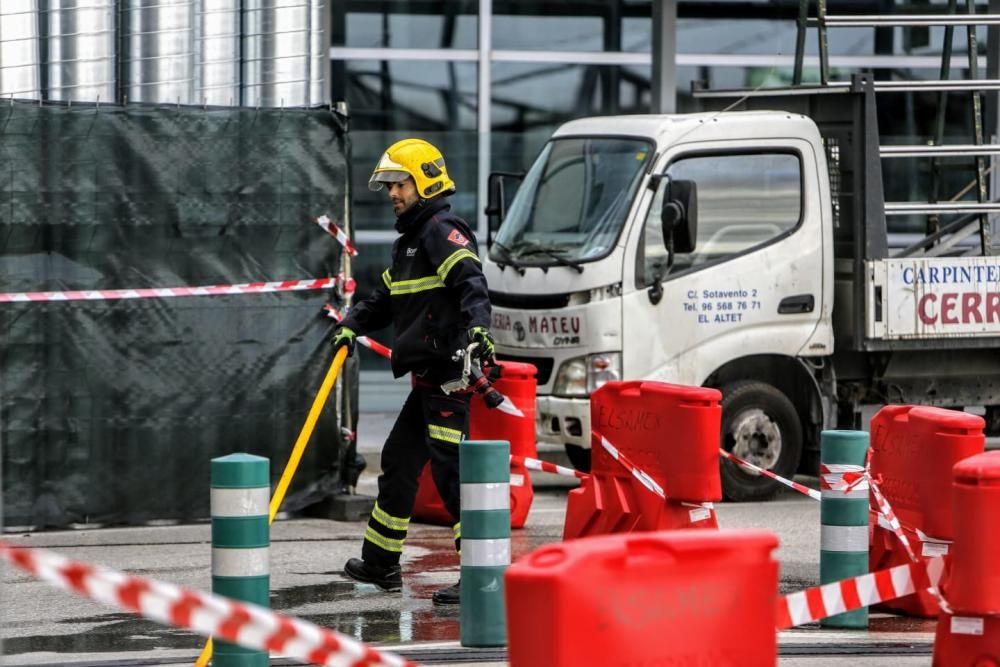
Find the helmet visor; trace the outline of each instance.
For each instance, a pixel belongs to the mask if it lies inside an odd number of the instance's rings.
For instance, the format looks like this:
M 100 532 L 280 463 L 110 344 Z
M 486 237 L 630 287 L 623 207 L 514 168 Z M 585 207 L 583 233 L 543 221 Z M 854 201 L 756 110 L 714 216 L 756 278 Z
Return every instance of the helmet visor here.
M 405 171 L 388 170 L 376 171 L 370 178 L 368 186 L 371 191 L 378 191 L 382 189 L 384 183 L 390 183 L 401 182 L 411 177 L 409 173 Z

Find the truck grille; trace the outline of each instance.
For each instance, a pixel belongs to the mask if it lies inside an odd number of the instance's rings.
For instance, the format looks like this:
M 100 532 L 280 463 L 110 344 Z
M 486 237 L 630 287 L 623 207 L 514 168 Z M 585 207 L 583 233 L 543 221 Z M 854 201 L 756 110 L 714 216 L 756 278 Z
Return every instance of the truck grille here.
M 499 307 L 532 310 L 549 309 L 547 310 L 565 308 L 569 302 L 570 294 L 512 294 L 489 291 L 491 304 Z
M 553 358 L 535 357 L 526 357 L 504 354 L 498 356 L 502 360 L 531 364 L 537 368 L 537 372 L 536 376 L 538 387 L 547 384 L 552 374 L 554 362 Z

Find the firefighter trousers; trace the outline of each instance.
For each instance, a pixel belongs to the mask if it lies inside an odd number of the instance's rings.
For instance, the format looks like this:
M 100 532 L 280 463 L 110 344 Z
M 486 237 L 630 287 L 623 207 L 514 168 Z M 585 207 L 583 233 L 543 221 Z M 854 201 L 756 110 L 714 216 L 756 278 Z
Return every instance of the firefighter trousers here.
M 419 477 L 425 464 L 429 461 L 433 479 L 445 507 L 453 517 L 456 551 L 460 548 L 460 523 L 459 443 L 468 436 L 470 393 L 445 395 L 438 385 L 418 382 L 413 387 L 384 445 L 381 457 L 382 474 L 378 477 L 378 497 L 366 529 L 362 552 L 364 562 L 380 567 L 390 567 L 399 563 L 418 488 Z

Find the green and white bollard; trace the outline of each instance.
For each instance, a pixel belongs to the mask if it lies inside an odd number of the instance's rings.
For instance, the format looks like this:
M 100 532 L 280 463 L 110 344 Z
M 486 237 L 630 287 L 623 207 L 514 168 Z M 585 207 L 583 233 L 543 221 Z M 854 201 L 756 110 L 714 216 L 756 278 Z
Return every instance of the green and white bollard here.
M 509 461 L 510 445 L 505 441 L 463 441 L 460 445 L 461 513 L 461 578 L 460 645 L 470 647 L 494 647 L 507 645 L 503 577 L 510 562 L 510 465 Z
M 270 497 L 269 458 L 238 453 L 211 460 L 212 577 L 212 589 L 214 593 L 269 608 L 269 503 Z M 268 652 L 247 649 L 225 641 L 214 641 L 213 667 L 267 667 L 269 662 Z
M 856 480 L 863 474 L 869 443 L 869 434 L 862 431 L 834 430 L 821 433 L 821 473 L 825 479 L 836 480 L 831 489 L 827 483 L 822 484 L 820 573 L 821 585 L 869 573 L 869 485 L 867 479 Z M 868 608 L 834 615 L 820 621 L 820 626 L 840 628 L 868 628 Z M 854 487 L 846 490 L 852 482 Z

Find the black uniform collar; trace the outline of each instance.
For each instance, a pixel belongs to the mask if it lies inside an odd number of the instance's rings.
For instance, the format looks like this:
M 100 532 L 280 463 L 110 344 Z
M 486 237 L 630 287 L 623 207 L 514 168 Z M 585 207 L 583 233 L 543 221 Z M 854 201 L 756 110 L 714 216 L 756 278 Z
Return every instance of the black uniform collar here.
M 400 234 L 405 234 L 419 229 L 425 221 L 443 210 L 450 210 L 450 205 L 443 196 L 428 200 L 421 199 L 396 219 L 395 228 Z

